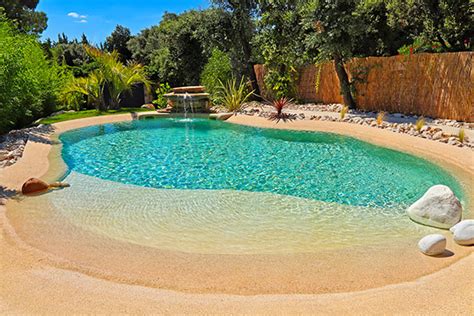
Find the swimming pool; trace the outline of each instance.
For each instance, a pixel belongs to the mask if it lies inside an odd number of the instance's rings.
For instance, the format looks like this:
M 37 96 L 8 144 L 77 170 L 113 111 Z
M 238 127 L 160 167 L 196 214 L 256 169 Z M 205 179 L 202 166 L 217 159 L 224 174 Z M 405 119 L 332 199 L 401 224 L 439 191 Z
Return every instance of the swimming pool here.
M 54 192 L 49 195 L 50 202 L 77 226 L 117 239 L 157 248 L 202 253 L 277 253 L 310 252 L 355 244 L 378 244 L 385 241 L 415 236 L 434 230 L 412 223 L 405 214 L 406 207 L 417 199 L 431 186 L 437 184 L 449 185 L 462 200 L 462 191 L 456 180 L 441 168 L 425 160 L 403 153 L 376 146 L 351 138 L 328 133 L 291 131 L 255 128 L 198 118 L 190 119 L 171 118 L 126 122 L 88 127 L 63 133 L 60 138 L 63 144 L 62 155 L 69 169 L 65 179 L 73 185 L 70 189 Z

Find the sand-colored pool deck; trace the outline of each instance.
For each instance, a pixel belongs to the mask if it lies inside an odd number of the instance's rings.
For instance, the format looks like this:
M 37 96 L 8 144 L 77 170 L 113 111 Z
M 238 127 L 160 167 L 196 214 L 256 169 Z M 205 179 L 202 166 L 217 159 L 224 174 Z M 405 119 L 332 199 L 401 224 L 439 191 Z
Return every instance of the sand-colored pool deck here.
M 232 313 L 253 314 L 458 314 L 471 315 L 474 311 L 474 258 L 472 247 L 462 247 L 453 243 L 449 232 L 444 233 L 448 238 L 448 247 L 455 255 L 441 258 L 426 257 L 417 251 L 416 244 L 402 244 L 378 253 L 367 252 L 365 260 L 361 261 L 349 253 L 331 268 L 324 264 L 324 258 L 289 256 L 203 256 L 138 250 L 118 247 L 94 267 L 92 261 L 100 257 L 100 248 L 88 247 L 89 252 L 82 255 L 90 260 L 82 259 L 80 242 L 64 245 L 59 241 L 43 237 L 44 248 L 38 249 L 34 239 L 38 232 L 34 228 L 9 215 L 9 207 L 15 208 L 14 201 L 7 201 L 6 206 L 0 206 L 0 313 L 147 313 L 228 314 Z M 242 124 L 260 127 L 330 132 L 350 136 L 379 145 L 411 153 L 435 162 L 456 176 L 464 188 L 468 206 L 472 208 L 474 195 L 474 151 L 379 129 L 347 123 L 301 120 L 277 124 L 262 118 L 238 115 L 231 118 L 228 123 Z M 28 142 L 22 158 L 15 164 L 0 171 L 0 184 L 7 195 L 18 189 L 27 178 L 36 177 L 52 180 L 63 172 L 64 168 L 56 142 L 57 135 L 68 130 L 99 124 L 133 120 L 132 114 L 124 114 L 69 121 L 55 124 L 56 135 L 49 139 L 40 139 Z M 373 280 L 368 278 L 372 270 L 375 276 Z M 154 257 L 159 264 L 150 264 Z M 142 254 L 144 260 L 135 257 Z

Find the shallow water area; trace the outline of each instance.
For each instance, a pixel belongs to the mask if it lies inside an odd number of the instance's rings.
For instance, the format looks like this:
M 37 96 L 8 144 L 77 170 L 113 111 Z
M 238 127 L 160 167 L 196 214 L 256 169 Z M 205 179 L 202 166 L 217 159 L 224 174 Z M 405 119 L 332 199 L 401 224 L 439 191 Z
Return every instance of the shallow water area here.
M 269 193 L 225 190 L 186 190 L 146 188 L 107 181 L 73 172 L 65 179 L 73 187 L 69 190 L 56 191 L 47 196 L 52 206 L 73 224 L 81 228 L 116 239 L 161 249 L 189 252 L 223 254 L 253 254 L 304 253 L 339 248 L 355 244 L 364 245 L 376 245 L 384 242 L 389 235 L 391 241 L 419 235 L 428 232 L 429 228 L 413 224 L 405 215 L 403 208 L 387 208 L 383 209 L 355 206 L 324 202 Z

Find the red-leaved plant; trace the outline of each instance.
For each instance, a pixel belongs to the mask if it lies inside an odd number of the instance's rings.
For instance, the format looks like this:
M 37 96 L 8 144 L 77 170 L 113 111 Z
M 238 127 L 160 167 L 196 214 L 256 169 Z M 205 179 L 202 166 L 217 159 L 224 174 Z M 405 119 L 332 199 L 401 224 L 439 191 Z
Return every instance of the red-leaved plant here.
M 292 104 L 293 100 L 286 97 L 282 97 L 282 98 L 274 100 L 270 103 L 272 107 L 277 111 L 272 113 L 271 112 L 269 119 L 278 122 L 281 120 L 286 121 L 291 119 L 291 116 L 287 113 L 283 113 L 283 109 L 289 105 Z

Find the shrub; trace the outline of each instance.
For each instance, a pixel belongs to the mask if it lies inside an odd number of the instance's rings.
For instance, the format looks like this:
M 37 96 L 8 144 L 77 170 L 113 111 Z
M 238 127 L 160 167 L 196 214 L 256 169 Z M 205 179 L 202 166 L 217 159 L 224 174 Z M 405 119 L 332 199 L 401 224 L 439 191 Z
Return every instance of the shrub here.
M 167 99 L 163 96 L 166 94 L 172 91 L 172 90 L 169 84 L 167 83 L 161 83 L 156 90 L 156 99 L 151 102 L 155 105 L 156 105 L 157 108 L 165 108 L 167 105 Z
M 278 123 L 281 120 L 285 121 L 290 119 L 290 117 L 287 113 L 283 113 L 283 109 L 289 105 L 294 101 L 285 97 L 282 97 L 271 102 L 272 107 L 277 111 L 273 113 L 272 113 L 269 118 L 270 120 L 274 120 Z
M 56 109 L 56 101 L 63 84 L 63 69 L 57 65 L 48 62 L 37 39 L 33 36 L 18 33 L 4 18 L 0 15 L 0 134 L 4 133 L 13 128 L 20 128 L 28 125 L 38 118 L 48 115 Z
M 219 92 L 220 82 L 226 82 L 232 78 L 232 70 L 230 57 L 224 52 L 218 49 L 213 49 L 212 54 L 204 68 L 201 74 L 201 84 L 206 87 L 206 91 L 211 94 L 211 101 L 216 104 L 221 104 L 222 102 L 219 96 Z
M 247 93 L 248 89 L 243 77 L 238 84 L 235 78 L 229 80 L 224 84 L 221 80 L 220 82 L 219 95 L 222 100 L 222 104 L 227 110 L 231 112 L 235 112 L 239 111 L 242 107 L 243 103 L 252 95 L 254 91 L 248 92 Z
M 282 72 L 274 69 L 269 69 L 267 73 L 264 78 L 265 87 L 266 86 L 271 88 L 271 97 L 275 99 L 280 99 L 286 96 L 292 97 L 296 96 L 296 84 L 298 76 L 298 73 L 295 68 L 289 67 Z

